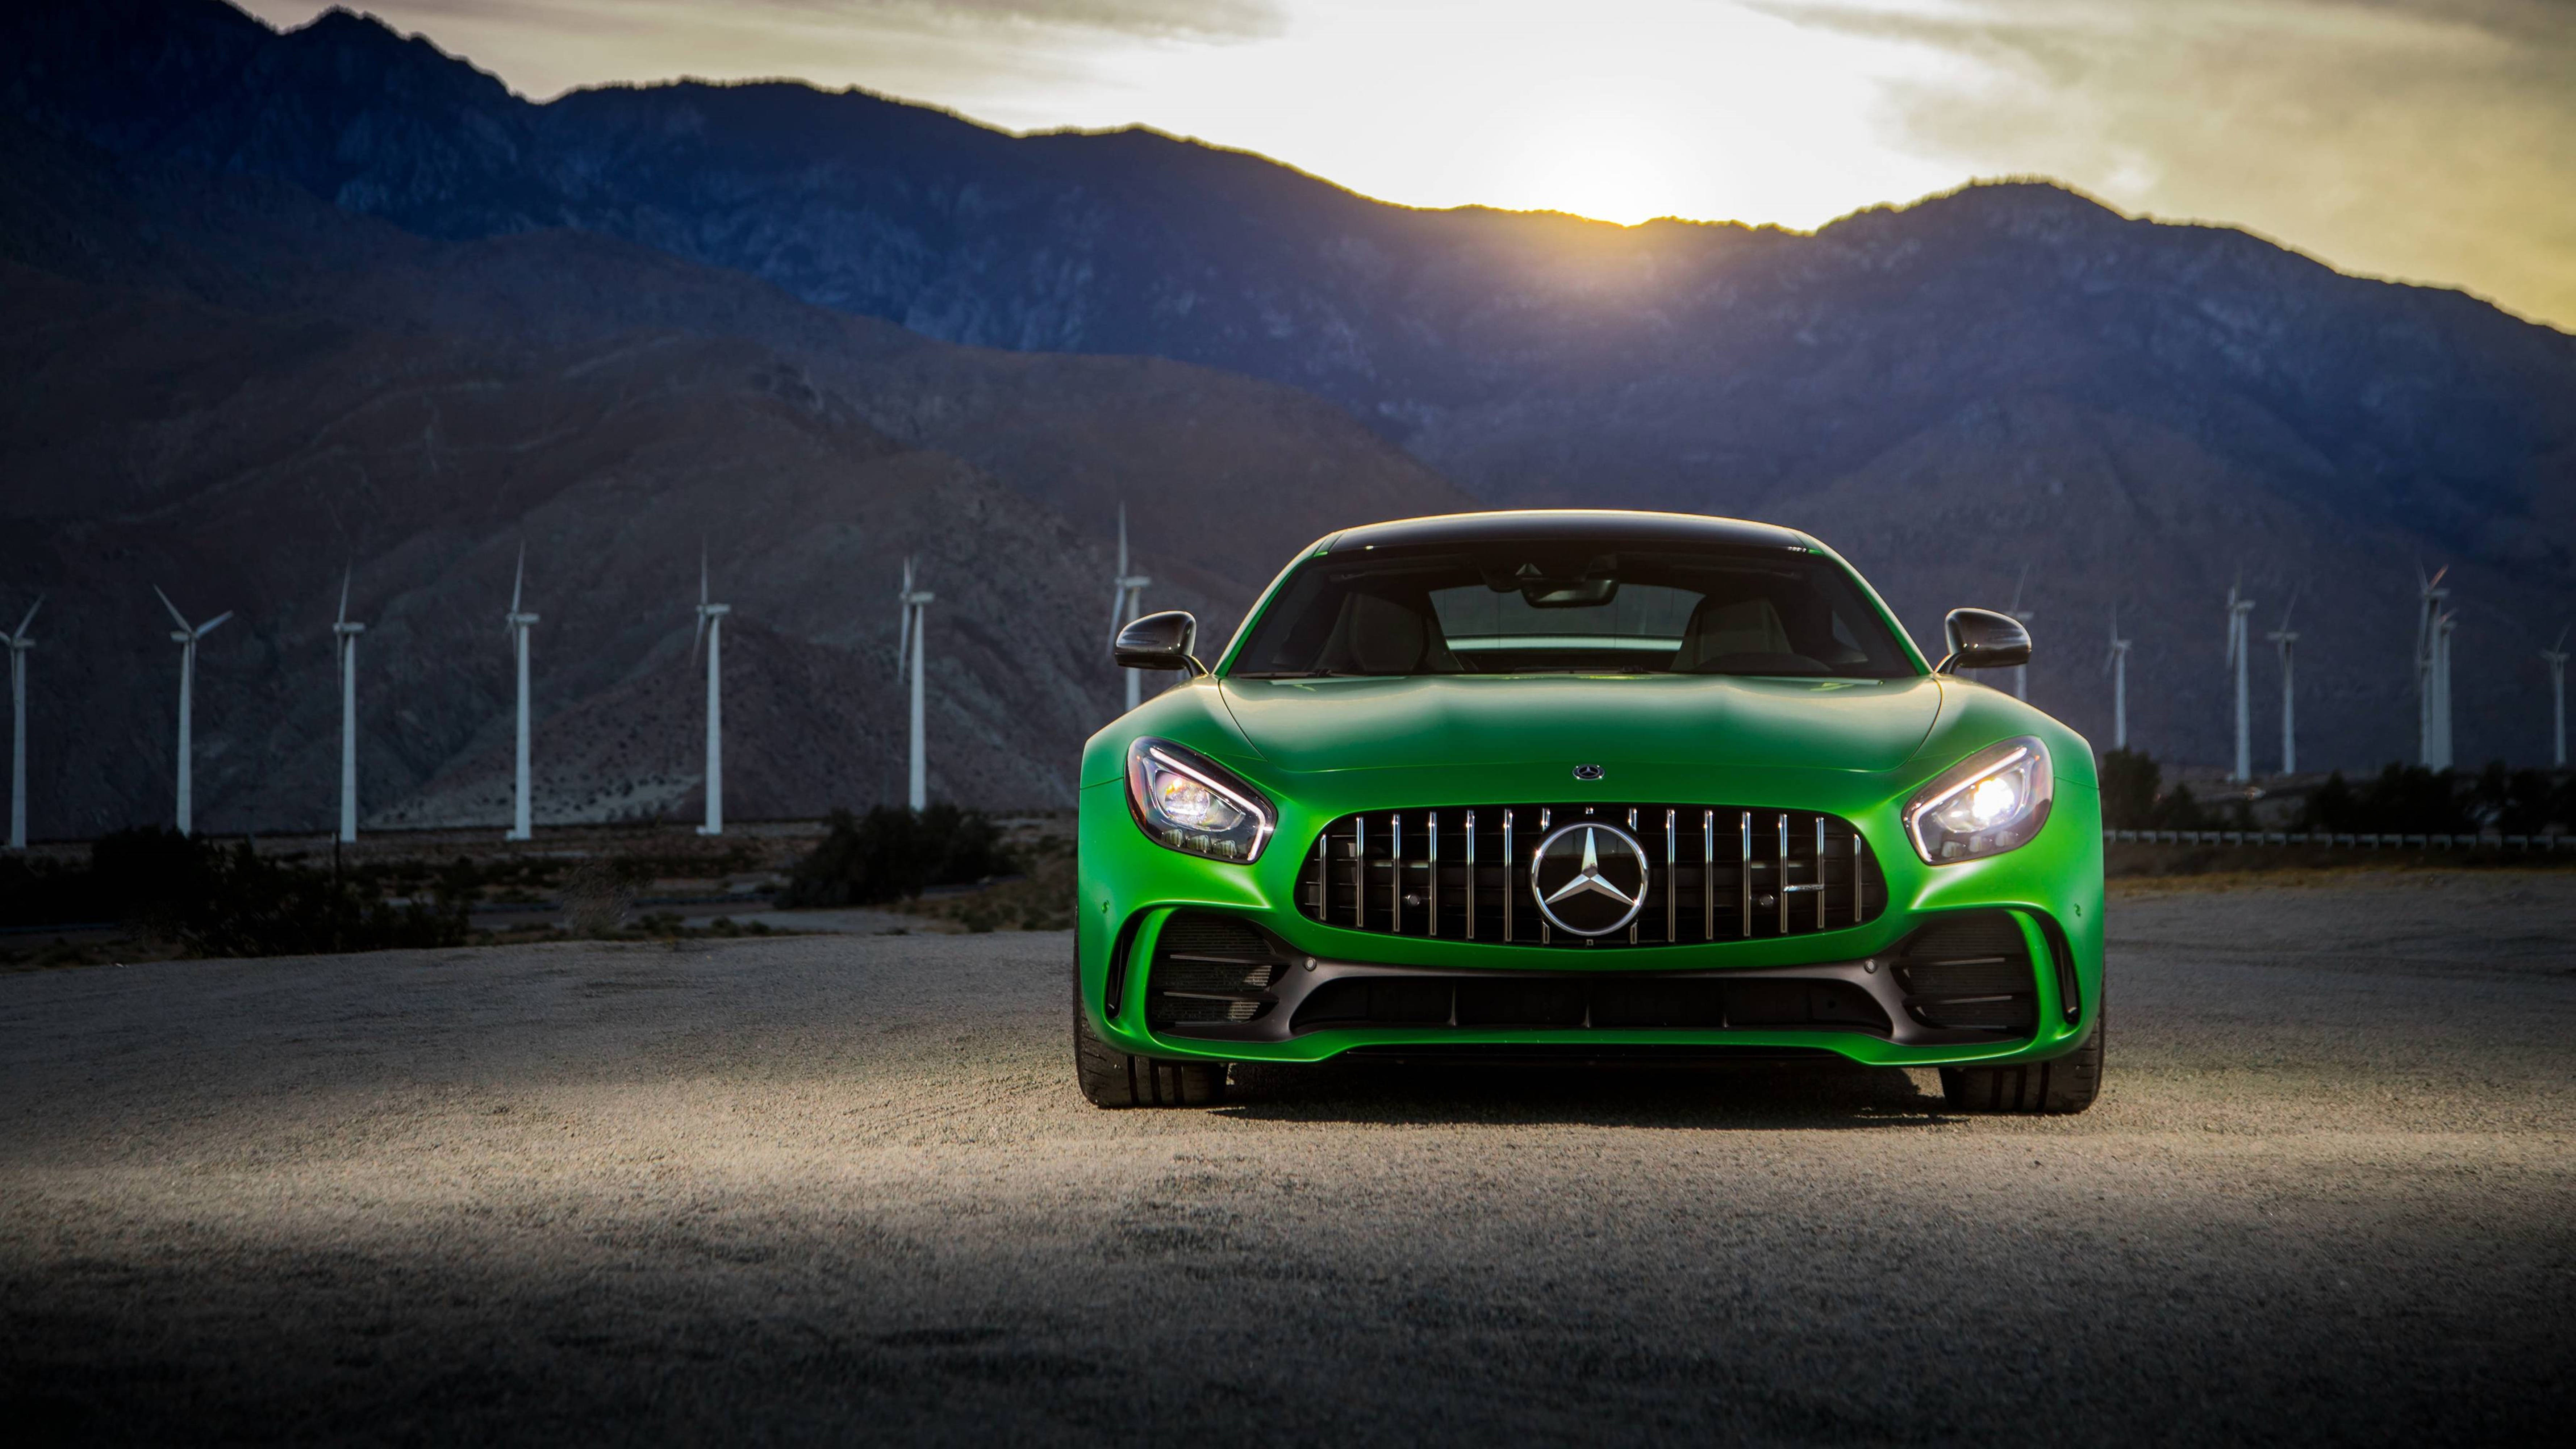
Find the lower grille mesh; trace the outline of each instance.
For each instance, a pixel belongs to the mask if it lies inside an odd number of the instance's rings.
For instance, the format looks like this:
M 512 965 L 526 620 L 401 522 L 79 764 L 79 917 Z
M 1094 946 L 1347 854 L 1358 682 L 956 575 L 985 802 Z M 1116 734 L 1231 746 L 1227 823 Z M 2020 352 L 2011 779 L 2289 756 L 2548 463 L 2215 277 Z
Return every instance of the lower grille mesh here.
M 1541 1029 L 1714 1029 L 1821 1028 L 1889 1033 L 1887 1013 L 1862 988 L 1840 981 L 1807 979 L 1621 978 L 1615 976 L 1510 978 L 1460 977 L 1347 978 L 1318 988 L 1297 1010 L 1293 1029 L 1442 1026 Z

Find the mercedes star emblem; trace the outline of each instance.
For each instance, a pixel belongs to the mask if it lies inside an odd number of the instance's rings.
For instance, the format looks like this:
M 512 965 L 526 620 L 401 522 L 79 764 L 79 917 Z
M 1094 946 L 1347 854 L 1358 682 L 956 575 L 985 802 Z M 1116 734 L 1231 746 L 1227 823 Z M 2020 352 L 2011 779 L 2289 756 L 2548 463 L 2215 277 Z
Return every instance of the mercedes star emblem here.
M 1579 781 L 1594 782 L 1602 780 L 1605 774 L 1604 768 L 1597 764 L 1579 764 L 1573 767 L 1573 777 Z
M 1648 855 L 1635 838 L 1618 827 L 1587 820 L 1569 824 L 1545 836 L 1532 856 L 1532 892 L 1542 916 L 1556 928 L 1584 938 L 1607 935 L 1629 925 L 1643 909 L 1649 882 Z

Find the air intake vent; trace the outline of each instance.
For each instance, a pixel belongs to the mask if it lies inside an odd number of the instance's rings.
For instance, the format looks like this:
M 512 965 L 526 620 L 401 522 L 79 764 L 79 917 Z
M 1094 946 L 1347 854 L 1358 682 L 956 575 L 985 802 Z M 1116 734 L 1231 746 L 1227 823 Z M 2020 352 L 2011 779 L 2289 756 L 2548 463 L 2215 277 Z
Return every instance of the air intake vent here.
M 1151 1028 L 1198 1022 L 1249 1022 L 1261 1018 L 1273 1003 L 1268 991 L 1291 958 L 1265 934 L 1242 920 L 1204 912 L 1181 912 L 1167 919 L 1158 937 L 1147 980 L 1147 1022 Z
M 1895 979 L 1905 992 L 1906 1011 L 1926 1027 L 2027 1035 L 2035 1029 L 2037 1016 L 2036 977 L 2019 921 L 2005 911 L 1967 913 L 1926 927 L 1904 942 L 1893 965 Z
M 1317 922 L 1349 929 L 1450 939 L 1584 948 L 1677 945 L 1780 937 L 1865 924 L 1886 908 L 1885 879 L 1866 842 L 1847 821 L 1821 813 L 1686 805 L 1596 804 L 1457 807 L 1360 813 L 1335 820 L 1307 849 L 1297 888 L 1300 910 Z M 1539 908 L 1532 889 L 1533 852 L 1554 830 L 1585 820 L 1615 827 L 1644 853 L 1644 904 L 1631 920 L 1606 934 L 1585 935 L 1557 928 Z

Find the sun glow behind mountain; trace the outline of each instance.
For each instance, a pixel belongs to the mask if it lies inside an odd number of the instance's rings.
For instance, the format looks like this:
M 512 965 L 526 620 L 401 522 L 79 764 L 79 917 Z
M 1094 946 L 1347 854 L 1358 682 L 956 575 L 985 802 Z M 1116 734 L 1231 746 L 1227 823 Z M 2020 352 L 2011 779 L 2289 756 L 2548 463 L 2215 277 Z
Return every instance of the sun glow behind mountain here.
M 1018 131 L 1141 125 L 1271 156 L 1367 194 L 1411 205 L 1563 210 L 1625 223 L 1666 215 L 1812 227 L 1853 209 L 1946 189 L 1971 176 L 2051 175 L 2132 211 L 2243 224 L 2353 271 L 2466 286 L 2528 316 L 2576 324 L 2576 86 L 2576 8 L 2546 0 L 1600 0 L 904 0 L 383 0 L 369 8 L 539 97 L 608 81 L 790 77 L 930 102 Z M 272 23 L 301 24 L 321 8 L 314 0 L 249 0 Z

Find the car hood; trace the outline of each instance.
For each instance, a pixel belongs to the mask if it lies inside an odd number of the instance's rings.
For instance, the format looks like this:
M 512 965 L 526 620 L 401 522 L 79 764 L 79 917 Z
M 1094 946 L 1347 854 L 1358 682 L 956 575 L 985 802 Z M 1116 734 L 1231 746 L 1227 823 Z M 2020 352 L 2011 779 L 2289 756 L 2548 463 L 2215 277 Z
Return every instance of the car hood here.
M 1269 763 L 1292 772 L 1528 764 L 1688 763 L 1740 767 L 1888 772 L 1913 756 L 1939 716 L 1943 694 L 1931 677 L 1883 681 L 1765 679 L 1721 676 L 1646 675 L 1638 676 L 1460 676 L 1286 680 L 1227 679 L 1222 698 L 1248 743 Z

